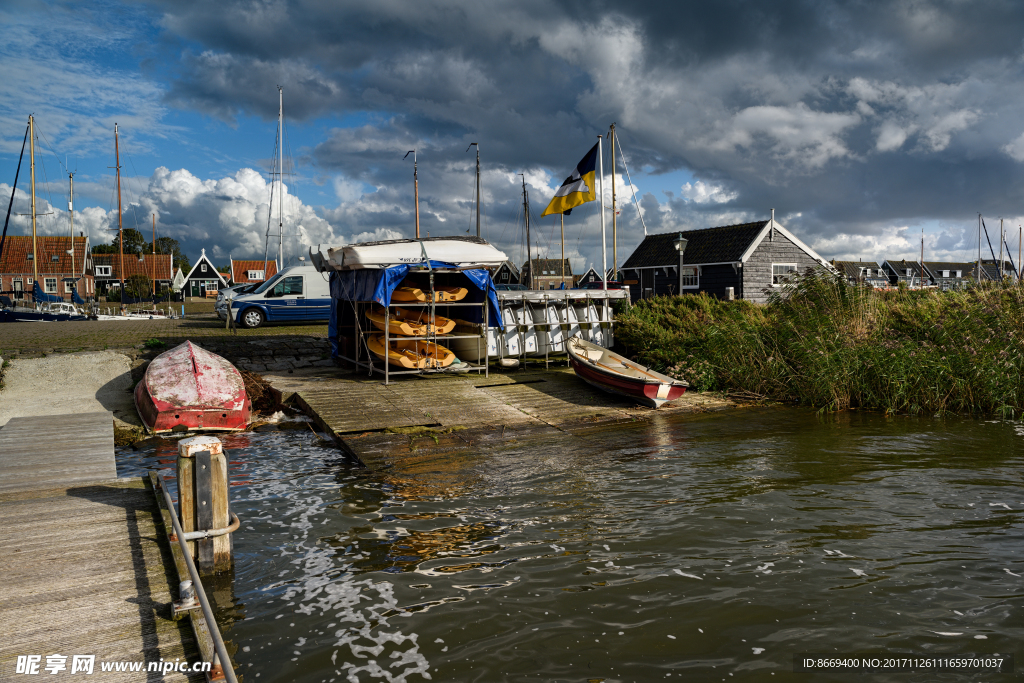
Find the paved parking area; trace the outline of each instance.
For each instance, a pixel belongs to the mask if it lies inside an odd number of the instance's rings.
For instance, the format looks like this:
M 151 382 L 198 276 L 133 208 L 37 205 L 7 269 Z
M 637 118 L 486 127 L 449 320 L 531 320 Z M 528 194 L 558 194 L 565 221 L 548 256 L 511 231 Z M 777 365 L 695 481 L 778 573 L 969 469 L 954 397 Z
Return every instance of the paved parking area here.
M 309 325 L 268 325 L 254 330 L 244 329 L 226 330 L 224 322 L 213 316 L 205 315 L 172 320 L 95 321 L 23 323 L 9 323 L 0 325 L 0 357 L 8 357 L 12 355 L 114 349 L 137 348 L 150 339 L 156 339 L 168 344 L 185 340 L 232 341 L 280 336 L 300 336 L 326 339 L 327 324 Z

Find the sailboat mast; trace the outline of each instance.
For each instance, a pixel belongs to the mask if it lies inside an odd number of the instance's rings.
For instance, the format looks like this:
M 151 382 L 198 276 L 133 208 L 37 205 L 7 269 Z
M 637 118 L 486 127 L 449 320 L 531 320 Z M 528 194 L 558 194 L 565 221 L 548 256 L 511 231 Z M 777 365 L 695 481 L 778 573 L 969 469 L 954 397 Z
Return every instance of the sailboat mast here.
M 523 190 L 523 199 L 525 223 L 527 240 L 527 266 L 529 270 L 530 284 L 529 288 L 533 290 L 533 283 L 535 282 L 534 271 L 534 267 L 531 250 L 530 229 L 530 221 L 528 199 L 527 191 L 525 185 L 525 174 L 521 174 L 523 178 L 522 182 Z
M 564 245 L 564 212 L 560 214 L 561 234 L 561 275 L 563 286 L 565 285 L 565 268 Z M 565 288 L 568 289 L 567 285 Z
M 153 239 L 152 243 L 153 261 L 152 267 L 153 271 L 153 291 L 154 301 L 157 295 L 156 274 L 156 262 L 155 225 L 155 213 L 152 214 L 153 226 Z
M 618 281 L 617 262 L 617 211 L 615 172 L 616 172 L 615 159 L 615 123 L 610 126 L 609 141 L 611 153 L 611 171 L 612 193 L 612 222 L 613 244 L 613 280 Z
M 1000 218 L 1000 250 L 998 266 L 999 278 L 1002 282 L 1004 269 L 1003 262 L 1003 251 L 1004 229 L 1004 223 L 1003 218 Z
M 415 215 L 415 226 L 416 238 L 420 239 L 420 221 L 418 197 L 418 165 L 416 152 L 413 150 L 414 158 L 414 193 Z
M 476 193 L 477 197 L 476 208 L 476 236 L 481 239 L 481 203 L 480 170 L 480 148 L 478 143 L 473 143 L 477 145 L 476 156 Z
M 977 284 L 980 285 L 981 283 L 981 240 L 982 220 L 980 212 L 978 215 L 978 246 L 977 273 Z
M 117 184 L 118 204 L 118 230 L 119 234 L 120 276 L 120 292 L 123 306 L 124 292 L 124 264 L 123 241 L 122 209 L 121 202 L 121 187 L 119 155 L 118 126 L 115 122 L 115 164 Z
M 284 197 L 283 174 L 283 88 L 279 86 L 279 109 L 278 144 L 278 172 L 277 174 L 279 186 L 279 239 L 278 262 L 278 268 L 284 268 L 283 249 L 283 205 Z
M 76 273 L 75 268 L 74 226 L 73 192 L 73 172 L 69 172 L 69 202 L 68 206 L 70 222 L 70 243 L 71 265 L 71 273 L 73 277 Z
M 39 256 L 37 246 L 36 204 L 35 179 L 34 142 L 34 116 L 30 115 L 29 119 L 30 137 L 30 157 L 31 179 L 31 214 L 33 245 L 33 266 L 34 268 L 33 291 L 38 282 L 38 260 Z
M 607 292 L 607 256 L 606 233 L 605 216 L 604 193 L 603 156 L 603 136 L 598 135 L 599 164 L 600 182 L 600 219 L 602 242 L 602 289 Z M 605 307 L 607 304 L 607 299 L 605 299 Z
M 924 255 L 924 234 L 923 227 L 922 225 L 921 238 L 921 255 L 919 267 L 920 271 L 920 285 L 923 290 L 924 287 L 924 267 L 923 263 Z

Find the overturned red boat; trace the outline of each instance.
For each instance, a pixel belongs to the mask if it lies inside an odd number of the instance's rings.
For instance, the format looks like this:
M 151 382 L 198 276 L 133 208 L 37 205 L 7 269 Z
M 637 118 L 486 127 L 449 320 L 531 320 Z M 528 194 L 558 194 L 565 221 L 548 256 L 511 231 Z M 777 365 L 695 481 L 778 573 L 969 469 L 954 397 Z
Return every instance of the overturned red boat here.
M 624 396 L 654 408 L 682 396 L 689 385 L 685 381 L 674 379 L 645 367 L 609 350 L 575 336 L 569 339 L 567 347 L 570 363 L 577 376 L 592 385 L 607 392 Z
M 240 372 L 228 361 L 187 341 L 160 355 L 150 363 L 143 378 L 135 388 L 134 396 L 136 408 L 145 425 L 154 433 L 177 431 L 232 431 L 244 429 L 250 419 L 251 407 Z

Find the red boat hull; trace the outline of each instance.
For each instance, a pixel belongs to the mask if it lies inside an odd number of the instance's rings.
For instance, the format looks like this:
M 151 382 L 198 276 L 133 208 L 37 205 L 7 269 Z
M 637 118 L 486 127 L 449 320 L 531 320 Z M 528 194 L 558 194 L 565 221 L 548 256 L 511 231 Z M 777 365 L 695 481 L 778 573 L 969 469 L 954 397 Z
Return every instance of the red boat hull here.
M 145 425 L 154 433 L 177 431 L 237 431 L 245 428 L 251 418 L 251 408 L 241 376 L 230 362 L 188 342 L 157 356 L 148 367 L 144 377 L 135 388 L 134 396 L 136 408 Z

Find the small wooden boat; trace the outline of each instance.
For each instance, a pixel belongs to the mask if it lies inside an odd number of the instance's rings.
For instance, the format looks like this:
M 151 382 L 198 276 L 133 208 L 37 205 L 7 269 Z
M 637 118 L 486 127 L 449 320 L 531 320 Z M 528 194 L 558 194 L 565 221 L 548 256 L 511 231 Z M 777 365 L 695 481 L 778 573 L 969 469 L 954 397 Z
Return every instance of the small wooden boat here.
M 400 302 L 430 302 L 430 292 L 412 284 L 403 282 L 392 294 L 392 300 Z M 463 287 L 449 286 L 437 286 L 434 290 L 434 303 L 453 302 L 463 299 L 468 293 L 468 289 Z
M 370 351 L 383 360 L 393 365 L 408 369 L 439 368 L 448 367 L 456 360 L 456 356 L 448 349 L 432 342 L 416 340 L 391 339 L 386 355 L 384 335 L 370 335 L 367 343 Z
M 689 385 L 685 381 L 677 380 L 638 364 L 614 352 L 575 336 L 570 338 L 567 347 L 570 363 L 577 376 L 592 385 L 607 392 L 622 395 L 654 408 L 683 395 Z
M 400 308 L 396 308 L 391 311 L 390 319 L 386 322 L 383 310 L 379 309 L 371 309 L 366 312 L 366 317 L 380 330 L 388 329 L 390 334 L 405 336 L 426 336 L 434 334 L 445 334 L 451 331 L 456 325 L 454 320 L 440 316 L 434 316 L 433 325 L 429 320 L 431 316 L 427 310 L 416 311 Z
M 135 406 L 145 424 L 153 433 L 200 430 L 234 431 L 244 429 L 250 419 L 251 408 L 240 373 L 230 362 L 187 341 L 162 354 L 151 362 L 134 392 Z

